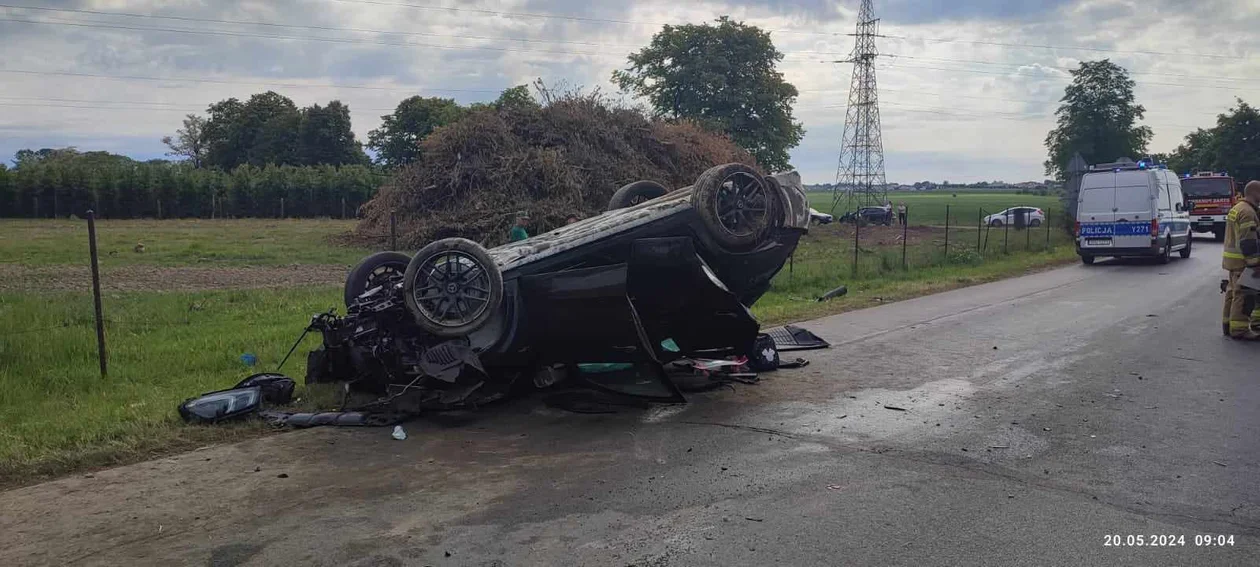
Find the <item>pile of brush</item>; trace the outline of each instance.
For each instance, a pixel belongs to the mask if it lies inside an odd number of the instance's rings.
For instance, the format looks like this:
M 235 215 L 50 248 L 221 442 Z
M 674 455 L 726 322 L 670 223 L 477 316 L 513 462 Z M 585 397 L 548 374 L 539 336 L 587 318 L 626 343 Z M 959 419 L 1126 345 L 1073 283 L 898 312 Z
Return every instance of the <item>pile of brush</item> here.
M 529 234 L 537 234 L 561 226 L 570 215 L 585 218 L 603 212 L 613 192 L 627 183 L 643 179 L 658 181 L 671 190 L 691 185 L 703 170 L 722 163 L 740 162 L 755 166 L 754 159 L 725 136 L 688 122 L 667 122 L 650 118 L 638 110 L 615 105 L 597 95 L 567 95 L 538 106 L 475 110 L 460 120 L 437 130 L 422 142 L 422 158 L 400 169 L 362 209 L 362 220 L 354 232 L 361 240 L 379 243 L 379 235 L 388 234 L 391 210 L 397 214 L 400 249 L 416 249 L 436 239 L 455 236 L 472 239 L 488 247 L 504 243 L 519 212 L 530 215 Z

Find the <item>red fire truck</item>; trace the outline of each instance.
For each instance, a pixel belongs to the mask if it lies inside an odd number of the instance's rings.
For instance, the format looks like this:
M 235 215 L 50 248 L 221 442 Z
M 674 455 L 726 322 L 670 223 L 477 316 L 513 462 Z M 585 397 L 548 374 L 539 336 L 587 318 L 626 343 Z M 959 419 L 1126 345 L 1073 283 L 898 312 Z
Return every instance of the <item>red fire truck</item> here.
M 1226 223 L 1226 215 L 1238 199 L 1234 179 L 1226 173 L 1200 172 L 1193 175 L 1187 174 L 1180 180 L 1183 193 L 1189 204 L 1193 231 L 1213 233 L 1216 241 L 1223 241 Z

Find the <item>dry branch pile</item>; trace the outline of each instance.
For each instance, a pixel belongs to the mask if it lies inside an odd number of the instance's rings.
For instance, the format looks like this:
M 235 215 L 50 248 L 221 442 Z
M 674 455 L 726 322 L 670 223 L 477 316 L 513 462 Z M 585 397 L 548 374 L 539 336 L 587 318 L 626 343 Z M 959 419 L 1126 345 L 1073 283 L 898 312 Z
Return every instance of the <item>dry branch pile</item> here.
M 365 241 L 389 232 L 390 211 L 397 211 L 401 247 L 414 249 L 440 237 L 461 236 L 491 247 L 505 242 L 517 212 L 526 211 L 531 215 L 531 235 L 560 226 L 570 214 L 583 218 L 603 212 L 612 193 L 624 184 L 643 179 L 656 180 L 671 189 L 689 186 L 702 171 L 720 163 L 739 162 L 755 165 L 754 159 L 726 137 L 689 123 L 670 123 L 649 119 L 637 110 L 614 106 L 596 95 L 571 95 L 538 107 L 476 111 L 459 121 L 437 130 L 422 142 L 422 159 L 398 171 L 362 209 L 363 219 L 354 232 Z

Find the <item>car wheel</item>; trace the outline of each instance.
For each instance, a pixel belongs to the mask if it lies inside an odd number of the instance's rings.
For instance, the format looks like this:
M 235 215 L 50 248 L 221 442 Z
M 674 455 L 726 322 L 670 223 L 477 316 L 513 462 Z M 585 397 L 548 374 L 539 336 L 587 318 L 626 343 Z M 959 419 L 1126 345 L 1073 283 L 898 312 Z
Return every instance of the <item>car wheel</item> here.
M 1172 243 L 1171 238 L 1168 238 L 1158 259 L 1159 264 L 1168 264 L 1171 260 L 1171 249 Z
M 991 221 L 989 225 L 990 227 L 999 228 L 1003 226 L 1003 222 L 1000 220 L 996 219 Z
M 400 252 L 386 251 L 370 255 L 353 268 L 347 277 L 343 291 L 344 303 L 348 307 L 363 293 L 381 285 L 390 278 L 403 276 L 412 258 L 408 255 Z
M 1040 226 L 1041 224 L 1041 220 L 1039 219 L 1033 219 L 1029 222 L 1029 226 L 1035 228 Z
M 1095 257 L 1091 255 L 1082 255 L 1081 260 L 1084 265 L 1093 265 L 1095 262 Z
M 1187 235 L 1187 239 L 1185 247 L 1179 251 L 1180 257 L 1183 259 L 1188 259 L 1191 257 L 1193 237 L 1192 239 L 1192 234 Z
M 751 167 L 737 162 L 711 168 L 700 175 L 694 186 L 691 203 L 712 237 L 722 246 L 732 249 L 750 248 L 757 243 L 765 231 L 772 223 L 773 203 L 770 190 L 763 178 Z
M 446 238 L 425 246 L 411 259 L 404 277 L 405 301 L 417 324 L 428 333 L 441 337 L 450 338 L 464 336 L 482 327 L 497 311 L 502 301 L 503 291 L 502 275 L 497 265 L 482 246 L 472 241 L 461 238 Z
M 631 207 L 662 196 L 668 193 L 668 189 L 660 183 L 648 180 L 641 180 L 626 185 L 617 190 L 610 199 L 607 210 L 613 210 Z

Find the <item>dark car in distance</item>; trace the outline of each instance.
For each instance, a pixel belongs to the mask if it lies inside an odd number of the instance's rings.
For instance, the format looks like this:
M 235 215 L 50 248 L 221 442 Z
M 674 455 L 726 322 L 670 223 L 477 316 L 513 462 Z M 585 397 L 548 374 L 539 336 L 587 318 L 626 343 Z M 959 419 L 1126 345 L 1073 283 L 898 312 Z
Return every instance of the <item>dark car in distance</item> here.
M 747 308 L 765 293 L 809 226 L 810 212 L 798 173 L 764 176 L 749 166 L 735 163 L 713 167 L 702 174 L 692 186 L 672 191 L 652 181 L 633 182 L 614 193 L 607 212 L 525 240 L 489 249 L 459 237 L 437 240 L 413 255 L 385 251 L 368 257 L 350 273 L 345 287 L 346 316 L 318 315 L 310 327 L 323 333 L 323 345 L 309 355 L 307 382 L 349 382 L 360 389 L 393 396 L 412 393 L 420 408 L 441 409 L 482 403 L 503 397 L 518 383 L 549 384 L 556 369 L 571 369 L 582 363 L 644 363 L 658 366 L 673 358 L 749 354 L 760 327 Z

